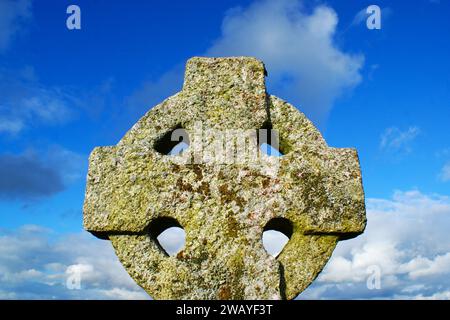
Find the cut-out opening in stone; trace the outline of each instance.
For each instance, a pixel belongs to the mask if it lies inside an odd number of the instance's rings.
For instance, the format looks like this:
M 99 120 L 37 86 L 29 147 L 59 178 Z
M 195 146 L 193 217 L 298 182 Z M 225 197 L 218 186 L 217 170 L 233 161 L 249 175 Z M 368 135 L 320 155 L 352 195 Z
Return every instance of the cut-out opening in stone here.
M 171 156 L 180 154 L 188 148 L 190 143 L 189 136 L 188 132 L 181 125 L 177 125 L 175 128 L 167 132 L 156 141 L 154 145 L 154 149 L 161 154 L 165 155 L 169 155 Z
M 261 128 L 257 132 L 257 139 L 260 152 L 267 155 L 272 156 L 278 157 L 283 156 L 284 153 L 280 150 L 280 138 L 277 130 L 274 130 L 272 124 L 269 122 L 265 122 Z
M 282 218 L 274 218 L 269 221 L 264 228 L 262 237 L 263 245 L 266 251 L 272 256 L 277 257 L 282 251 L 290 239 L 292 235 L 293 231 L 292 223 L 288 219 Z
M 188 144 L 184 142 L 180 142 L 172 148 L 168 155 L 172 156 L 181 154 L 183 152 L 187 149 L 189 148 L 189 144 Z
M 150 223 L 149 229 L 149 233 L 151 238 L 157 243 L 160 248 L 165 254 L 169 256 L 173 256 L 177 254 L 184 247 L 185 243 L 185 231 L 181 226 L 176 219 L 168 217 L 160 217 Z
M 280 157 L 284 155 L 280 152 L 280 151 L 269 144 L 265 143 L 264 143 L 260 145 L 260 152 L 262 152 L 264 154 L 271 156 Z

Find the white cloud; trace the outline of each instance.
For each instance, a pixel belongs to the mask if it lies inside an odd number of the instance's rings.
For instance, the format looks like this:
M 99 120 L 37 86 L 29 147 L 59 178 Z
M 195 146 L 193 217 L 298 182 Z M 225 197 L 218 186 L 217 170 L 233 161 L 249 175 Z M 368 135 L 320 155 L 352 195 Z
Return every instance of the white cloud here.
M 55 238 L 55 234 L 51 231 L 38 226 L 24 226 L 17 231 L 0 231 L 0 298 L 7 299 L 148 299 L 148 295 L 136 285 L 123 268 L 115 254 L 109 241 L 102 241 L 97 239 L 85 232 L 78 234 L 67 235 L 62 238 Z M 67 280 L 75 271 L 81 275 L 81 290 L 70 290 L 66 285 Z
M 390 127 L 385 129 L 381 136 L 380 144 L 380 148 L 385 150 L 409 152 L 411 151 L 411 142 L 420 134 L 420 130 L 417 126 L 412 126 L 403 131 L 396 127 Z
M 128 114 L 134 117 L 140 117 L 152 107 L 172 95 L 181 90 L 183 82 L 183 69 L 181 65 L 170 70 L 157 79 L 155 80 L 150 80 L 146 81 L 126 99 L 127 113 Z
M 445 182 L 450 181 L 450 162 L 449 162 L 445 164 L 442 169 L 439 176 L 441 180 Z
M 427 195 L 414 190 L 405 192 L 396 191 L 391 199 L 367 199 L 367 208 L 368 224 L 365 232 L 360 236 L 352 240 L 340 242 L 331 259 L 315 283 L 298 298 L 402 298 L 406 299 L 447 298 L 450 291 L 450 243 L 448 239 L 448 228 L 450 224 L 450 197 L 440 195 Z M 366 285 L 367 280 L 370 274 L 368 271 L 370 266 L 375 266 L 381 270 L 381 290 L 369 290 Z
M 42 124 L 49 125 L 55 125 L 64 124 L 75 116 L 73 105 L 77 105 L 78 101 L 77 95 L 72 92 L 55 86 L 44 86 L 38 82 L 32 68 L 27 67 L 22 70 L 18 70 L 15 72 L 11 70 L 0 70 L 0 134 L 5 133 L 15 135 L 20 133 L 26 128 Z
M 145 292 L 132 290 L 128 290 L 120 288 L 113 288 L 109 290 L 99 290 L 100 293 L 104 295 L 104 296 L 114 300 L 144 300 L 149 299 L 148 295 Z
M 406 271 L 411 279 L 416 279 L 422 277 L 444 274 L 450 273 L 450 251 L 448 253 L 434 257 L 433 259 L 430 259 L 419 256 L 411 260 L 405 264 L 400 266 L 400 271 Z
M 31 17 L 31 0 L 0 0 L 0 52 L 5 51 L 8 47 L 15 34 L 20 31 L 23 26 L 23 23 Z
M 360 72 L 365 58 L 361 55 L 352 55 L 341 50 L 334 41 L 338 20 L 336 12 L 330 7 L 323 5 L 316 6 L 311 13 L 306 12 L 301 2 L 288 0 L 274 1 L 255 1 L 247 8 L 235 8 L 229 11 L 223 21 L 222 28 L 222 34 L 207 52 L 208 56 L 227 56 L 244 55 L 255 56 L 265 62 L 269 75 L 267 79 L 271 92 L 292 103 L 318 123 L 326 118 L 335 100 L 348 90 L 359 84 L 361 80 Z
M 51 90 L 40 88 L 35 88 L 33 94 L 22 98 L 20 102 L 19 108 L 21 108 L 20 112 L 23 116 L 23 118 L 35 118 L 47 123 L 60 123 L 66 121 L 70 116 L 71 112 L 67 105 L 66 99 L 71 97 L 66 97 L 63 93 L 56 89 Z
M 445 299 L 449 298 L 450 286 L 450 243 L 448 239 L 448 227 L 450 223 L 450 197 L 434 194 L 428 195 L 415 190 L 403 192 L 399 191 L 395 192 L 391 199 L 367 199 L 368 226 L 365 232 L 357 238 L 339 243 L 329 263 L 314 284 L 300 295 L 299 299 L 318 298 L 354 298 Z M 118 261 L 109 242 L 95 239 L 85 232 L 66 236 L 54 241 L 55 235 L 52 231 L 36 226 L 25 226 L 16 231 L 0 231 L 0 298 L 11 298 L 110 299 L 147 298 L 147 294 L 135 284 Z M 381 290 L 369 290 L 366 284 L 372 266 L 379 268 L 381 275 Z M 65 285 L 67 277 L 75 271 L 81 274 L 81 290 L 68 290 Z
M 53 145 L 48 148 L 43 157 L 45 162 L 53 168 L 58 170 L 65 185 L 68 185 L 73 182 L 81 178 L 85 178 L 87 171 L 88 159 L 88 155 L 79 154 L 71 150 L 65 148 L 58 145 Z
M 77 118 L 82 113 L 92 119 L 97 120 L 107 112 L 111 115 L 111 110 L 115 105 L 113 90 L 114 79 L 110 78 L 87 90 L 76 86 L 42 85 L 33 67 L 28 66 L 18 69 L 5 69 L 0 67 L 0 134 L 19 135 L 23 130 L 44 126 L 56 126 L 63 125 Z
M 23 121 L 19 119 L 14 119 L 0 118 L 0 133 L 7 133 L 12 134 L 14 135 L 19 133 L 23 129 L 24 125 Z M 0 110 L 2 109 L 0 106 Z
M 438 292 L 430 296 L 425 296 L 421 295 L 421 294 L 414 297 L 414 299 L 419 300 L 450 300 L 450 291 L 447 290 L 447 291 Z
M 304 9 L 301 2 L 287 0 L 273 1 L 265 0 L 254 2 L 246 8 L 234 8 L 228 11 L 222 22 L 222 34 L 205 53 L 206 56 L 255 56 L 264 62 L 268 71 L 267 81 L 270 92 L 288 101 L 296 106 L 318 125 L 323 125 L 335 101 L 360 83 L 362 79 L 360 72 L 364 61 L 363 55 L 346 53 L 336 45 L 335 36 L 339 17 L 332 8 L 320 4 L 310 13 Z M 178 66 L 162 75 L 159 79 L 146 82 L 127 99 L 128 112 L 142 114 L 155 104 L 179 90 L 182 84 L 183 72 L 182 67 Z

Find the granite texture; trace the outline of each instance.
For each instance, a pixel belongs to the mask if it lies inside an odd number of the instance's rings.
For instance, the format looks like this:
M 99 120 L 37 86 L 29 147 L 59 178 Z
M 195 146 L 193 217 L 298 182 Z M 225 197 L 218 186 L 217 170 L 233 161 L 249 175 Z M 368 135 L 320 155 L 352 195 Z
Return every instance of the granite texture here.
M 364 198 L 358 157 L 355 149 L 329 148 L 320 133 L 300 111 L 286 102 L 266 92 L 265 81 L 266 69 L 261 61 L 248 57 L 218 58 L 196 58 L 187 61 L 183 90 L 152 108 L 131 128 L 116 146 L 95 148 L 90 157 L 84 211 L 84 228 L 97 236 L 111 241 L 120 260 L 134 280 L 155 299 L 292 299 L 307 287 L 318 275 L 330 257 L 338 241 L 351 238 L 363 232 L 366 224 Z M 205 147 L 214 145 L 216 135 L 195 136 L 200 122 L 203 131 L 210 132 L 241 129 L 251 133 L 261 128 L 274 128 L 280 136 L 279 149 L 283 154 L 281 158 L 255 152 L 255 156 L 228 162 L 207 161 Z M 155 237 L 169 226 L 181 226 L 186 232 L 185 247 L 174 256 L 167 256 Z M 276 259 L 266 252 L 262 243 L 262 232 L 269 229 L 279 230 L 291 238 Z M 179 155 L 168 155 L 167 137 L 176 127 L 189 133 L 190 147 Z M 255 137 L 248 135 L 249 142 Z

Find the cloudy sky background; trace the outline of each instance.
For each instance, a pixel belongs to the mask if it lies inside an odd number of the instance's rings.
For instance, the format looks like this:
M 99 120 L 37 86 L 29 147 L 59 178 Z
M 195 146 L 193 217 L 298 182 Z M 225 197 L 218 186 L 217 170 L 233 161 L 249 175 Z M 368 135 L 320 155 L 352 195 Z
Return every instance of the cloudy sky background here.
M 357 147 L 360 157 L 367 200 L 368 227 L 362 236 L 340 243 L 322 274 L 299 298 L 371 298 L 450 299 L 450 132 L 448 125 L 450 119 L 449 2 L 420 0 L 414 3 L 347 1 L 208 1 L 151 3 L 78 0 L 82 13 L 82 30 L 70 31 L 65 26 L 67 1 L 0 0 L 0 299 L 146 299 L 147 295 L 131 280 L 118 261 L 109 243 L 98 240 L 81 229 L 82 209 L 88 155 L 95 145 L 114 145 L 147 109 L 181 88 L 185 60 L 192 56 L 253 55 L 263 60 L 268 70 L 267 84 L 270 92 L 291 102 L 313 120 L 331 147 Z M 371 3 L 382 7 L 382 30 L 367 30 L 365 9 Z M 380 275 L 380 289 L 367 285 L 378 271 Z M 73 288 L 73 274 L 81 274 L 81 288 Z M 173 238 L 168 242 L 175 248 L 178 240 Z

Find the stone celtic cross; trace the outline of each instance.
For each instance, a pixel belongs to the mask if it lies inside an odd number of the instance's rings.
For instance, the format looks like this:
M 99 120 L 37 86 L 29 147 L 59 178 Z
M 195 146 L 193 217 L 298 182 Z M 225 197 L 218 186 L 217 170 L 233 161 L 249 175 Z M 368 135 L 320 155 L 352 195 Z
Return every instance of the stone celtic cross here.
M 110 240 L 120 261 L 134 280 L 155 299 L 293 299 L 315 279 L 330 257 L 338 241 L 352 238 L 363 232 L 366 224 L 364 198 L 357 150 L 329 148 L 319 132 L 306 117 L 293 106 L 266 92 L 265 81 L 266 72 L 263 63 L 251 57 L 228 58 L 192 58 L 187 62 L 183 90 L 153 108 L 133 126 L 116 146 L 94 148 L 90 159 L 84 208 L 84 227 L 97 237 Z M 271 128 L 278 133 L 281 157 L 258 154 L 258 163 L 251 160 L 227 163 L 192 161 L 201 151 L 200 145 L 213 143 L 213 138 L 192 139 L 198 121 L 207 130 L 255 130 Z M 184 248 L 174 256 L 169 256 L 158 243 L 157 236 L 172 225 L 182 227 L 187 235 Z M 277 257 L 270 256 L 263 247 L 262 234 L 265 230 L 278 230 L 289 237 L 289 241 Z M 170 139 L 176 129 L 184 129 L 190 140 L 188 149 L 177 155 L 168 154 L 174 142 Z

